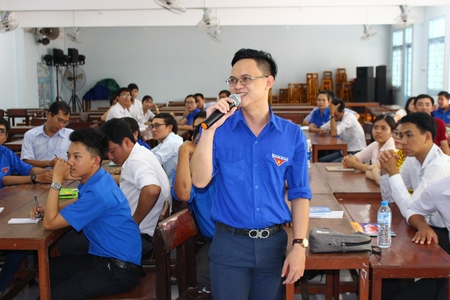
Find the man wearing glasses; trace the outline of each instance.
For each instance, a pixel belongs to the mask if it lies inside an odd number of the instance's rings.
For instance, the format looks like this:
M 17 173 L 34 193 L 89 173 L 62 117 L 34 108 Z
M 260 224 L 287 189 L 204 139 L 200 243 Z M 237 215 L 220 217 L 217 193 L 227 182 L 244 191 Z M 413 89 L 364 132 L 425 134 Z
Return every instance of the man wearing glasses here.
M 400 119 L 397 129 L 393 133 L 393 137 L 397 148 L 402 149 L 406 158 L 399 172 L 397 165 L 397 158 L 393 150 L 388 150 L 381 153 L 379 159 L 381 167 L 380 188 L 383 199 L 391 202 L 395 201 L 403 216 L 406 217 L 408 208 L 418 199 L 426 187 L 432 182 L 450 176 L 450 157 L 443 153 L 441 149 L 433 142 L 436 134 L 436 123 L 433 117 L 427 113 L 419 112 L 409 114 Z M 444 229 L 445 226 L 439 213 L 434 213 L 429 220 L 429 224 L 435 227 L 436 232 L 439 236 L 439 231 L 444 230 L 443 234 L 447 237 L 439 240 L 448 241 L 448 232 Z M 413 193 L 409 194 L 411 188 Z
M 173 173 L 176 169 L 178 160 L 178 151 L 179 147 L 183 142 L 183 138 L 177 134 L 178 130 L 178 124 L 174 117 L 169 113 L 159 113 L 154 117 L 150 126 L 148 127 L 152 130 L 153 139 L 157 140 L 159 144 L 151 150 L 159 161 L 167 175 L 169 180 L 172 178 Z
M 117 92 L 118 97 L 117 95 L 118 102 L 113 106 L 109 109 L 106 119 L 106 121 L 116 118 L 120 119 L 124 117 L 132 117 L 129 110 L 131 103 L 131 93 L 129 89 L 127 88 L 120 88 Z
M 69 123 L 70 113 L 71 115 L 70 108 L 65 101 L 56 101 L 50 105 L 47 114 L 47 119 L 46 123 L 30 130 L 25 133 L 21 153 L 21 159 L 25 162 L 35 167 L 40 167 L 44 168 L 53 167 L 58 158 L 67 159 L 67 150 L 70 145 L 69 135 L 72 133 L 72 129 L 65 128 Z
M 198 188 L 206 187 L 214 177 L 216 185 L 216 195 L 212 205 L 211 216 L 217 223 L 209 253 L 211 277 L 211 292 L 215 300 L 230 299 L 238 300 L 259 299 L 282 299 L 284 289 L 283 284 L 295 283 L 303 274 L 305 265 L 306 238 L 309 220 L 309 201 L 311 197 L 309 182 L 305 136 L 297 125 L 274 115 L 268 104 L 268 94 L 273 85 L 277 71 L 277 65 L 269 53 L 250 49 L 242 49 L 235 53 L 232 63 L 231 77 L 227 80 L 231 94 L 239 94 L 241 99 L 240 109 L 229 108 L 229 98 L 220 99 L 214 106 L 207 109 L 207 115 L 217 109 L 226 115 L 202 133 L 200 140 L 191 160 L 192 183 Z M 282 224 L 292 222 L 293 226 L 293 247 L 286 257 L 287 236 Z M 292 205 L 292 215 L 285 200 L 285 194 Z M 287 194 L 285 190 L 286 181 L 288 186 Z

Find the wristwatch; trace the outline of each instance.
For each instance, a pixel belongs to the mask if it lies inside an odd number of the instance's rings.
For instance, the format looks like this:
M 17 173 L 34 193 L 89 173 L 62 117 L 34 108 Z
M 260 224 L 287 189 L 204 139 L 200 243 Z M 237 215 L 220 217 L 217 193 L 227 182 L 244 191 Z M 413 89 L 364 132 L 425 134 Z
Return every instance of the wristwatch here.
M 305 238 L 301 238 L 299 239 L 295 239 L 293 240 L 292 245 L 296 244 L 296 243 L 300 244 L 303 248 L 307 248 L 309 245 L 309 243 L 307 239 Z
M 335 116 L 330 116 L 330 120 L 331 119 L 335 118 Z
M 58 182 L 52 182 L 51 184 L 51 188 L 52 188 L 58 191 L 61 190 L 62 187 L 60 183 Z
M 34 184 L 38 183 L 36 181 L 37 175 L 36 174 L 32 174 L 31 173 L 30 178 L 33 184 Z

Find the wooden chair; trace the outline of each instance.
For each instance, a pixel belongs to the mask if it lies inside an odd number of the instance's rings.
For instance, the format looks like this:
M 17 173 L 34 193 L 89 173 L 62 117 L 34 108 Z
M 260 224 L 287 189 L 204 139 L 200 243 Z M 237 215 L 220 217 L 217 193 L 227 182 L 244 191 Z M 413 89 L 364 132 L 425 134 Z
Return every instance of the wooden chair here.
M 316 106 L 316 100 L 318 93 L 318 73 L 308 73 L 306 74 L 307 88 L 307 101 L 312 105 Z
M 288 102 L 291 103 L 300 103 L 299 94 L 300 84 L 298 83 L 292 83 L 288 84 Z
M 15 126 L 15 118 L 19 118 L 26 119 L 27 124 L 25 125 L 29 125 L 28 122 L 29 119 L 28 118 L 27 109 L 7 109 L 7 115 L 11 126 Z
M 302 103 L 310 103 L 308 102 L 307 93 L 307 84 L 302 83 L 300 84 L 299 85 L 299 102 Z
M 96 300 L 105 299 L 126 299 L 171 300 L 171 265 L 170 252 L 175 248 L 177 253 L 177 268 L 180 274 L 183 274 L 183 278 L 178 279 L 179 299 L 212 299 L 211 294 L 199 294 L 199 290 L 196 287 L 195 252 L 195 237 L 197 230 L 194 220 L 188 209 L 184 209 L 160 222 L 156 228 L 153 240 L 155 245 L 156 269 L 156 273 L 150 273 L 146 272 L 146 276 L 141 278 L 137 286 L 129 292 L 103 297 L 92 298 Z
M 2 119 L 5 115 L 5 113 L 3 109 L 0 109 L 0 117 L 2 117 Z
M 347 78 L 346 69 L 344 68 L 339 68 L 337 69 L 336 78 L 336 96 L 342 99 L 343 97 L 343 90 L 342 92 L 343 85 L 346 81 L 347 83 Z
M 320 89 L 323 90 L 328 90 L 332 92 L 334 91 L 334 88 L 332 75 L 332 71 L 324 71 Z
M 39 126 L 44 124 L 47 120 L 47 118 L 39 118 L 33 117 L 31 120 L 31 126 Z
M 288 89 L 286 88 L 282 88 L 280 89 L 279 90 L 279 96 L 278 100 L 280 100 L 277 102 L 282 103 L 287 103 L 288 101 Z
M 352 102 L 353 100 L 353 83 L 351 82 L 344 82 L 342 86 L 342 100 L 344 100 L 346 102 Z

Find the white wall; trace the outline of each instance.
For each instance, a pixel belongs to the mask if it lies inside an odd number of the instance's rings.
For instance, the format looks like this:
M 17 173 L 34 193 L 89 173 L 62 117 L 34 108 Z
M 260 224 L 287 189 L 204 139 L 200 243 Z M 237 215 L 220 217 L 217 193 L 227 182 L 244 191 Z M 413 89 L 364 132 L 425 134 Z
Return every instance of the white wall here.
M 0 54 L 0 89 L 4 91 L 13 87 L 21 87 L 21 91 L 10 92 L 8 99 L 0 99 L 0 108 L 19 106 L 38 107 L 37 90 L 36 64 L 44 54 L 50 53 L 52 48 L 62 48 L 66 54 L 68 48 L 77 48 L 80 54 L 86 55 L 86 64 L 82 67 L 88 76 L 85 88 L 78 93 L 79 98 L 98 81 L 105 78 L 114 78 L 120 86 L 125 86 L 134 81 L 140 88 L 140 97 L 150 93 L 157 103 L 183 99 L 187 94 L 201 92 L 207 97 L 216 97 L 219 91 L 228 88 L 224 82 L 230 73 L 233 54 L 239 49 L 245 47 L 265 50 L 271 53 L 278 64 L 279 72 L 274 88 L 275 94 L 289 83 L 304 83 L 307 72 L 318 72 L 321 79 L 324 70 L 332 70 L 334 75 L 336 68 L 346 67 L 349 79 L 356 77 L 356 66 L 367 66 L 388 65 L 390 58 L 390 26 L 371 26 L 379 32 L 370 40 L 365 42 L 360 40 L 364 26 L 345 25 L 331 26 L 312 26 L 237 26 L 223 27 L 221 36 L 224 43 L 217 43 L 208 38 L 205 32 L 200 32 L 194 27 L 85 28 L 82 35 L 83 43 L 77 45 L 68 39 L 52 41 L 49 46 L 37 45 L 33 35 L 22 31 L 20 43 L 6 35 L 0 35 L 0 44 L 6 43 L 6 59 Z M 3 78 L 7 77 L 3 63 L 16 72 L 23 70 L 20 78 Z M 63 87 L 63 99 L 67 102 L 70 98 L 70 92 Z M 14 63 L 15 49 L 21 57 Z M 72 28 L 65 28 L 66 33 Z

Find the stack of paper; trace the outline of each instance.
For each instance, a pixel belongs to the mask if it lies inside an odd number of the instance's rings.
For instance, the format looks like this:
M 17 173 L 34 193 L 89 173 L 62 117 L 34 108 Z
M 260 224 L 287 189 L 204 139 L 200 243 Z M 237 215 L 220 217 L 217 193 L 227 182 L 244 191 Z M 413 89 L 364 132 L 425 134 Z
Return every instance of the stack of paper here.
M 310 209 L 310 215 L 309 213 L 310 218 L 342 218 L 343 216 L 343 211 L 331 211 L 329 207 L 325 206 L 311 206 Z
M 8 222 L 8 224 L 35 224 L 39 222 L 41 220 L 39 219 L 34 219 L 34 220 L 30 218 L 11 218 Z

